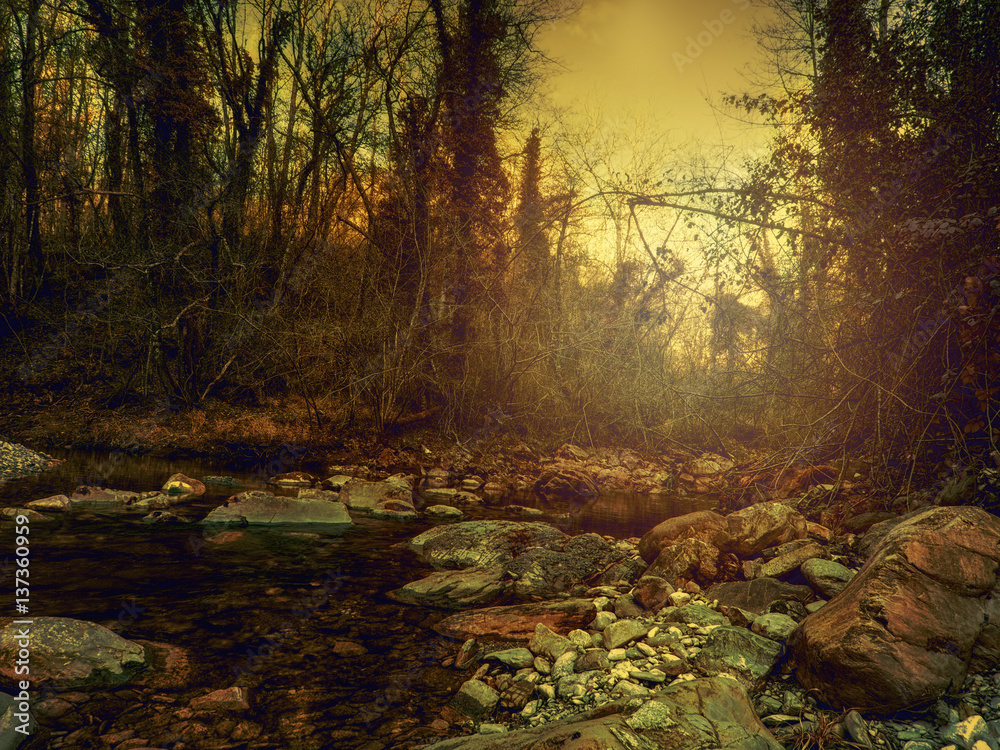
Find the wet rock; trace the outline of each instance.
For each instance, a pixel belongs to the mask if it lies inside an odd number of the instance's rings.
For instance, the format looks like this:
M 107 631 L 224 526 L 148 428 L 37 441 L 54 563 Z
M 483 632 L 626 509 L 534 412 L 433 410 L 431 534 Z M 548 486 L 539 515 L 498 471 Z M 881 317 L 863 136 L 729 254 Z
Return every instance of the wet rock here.
M 340 491 L 340 501 L 350 509 L 384 518 L 395 518 L 399 520 L 409 520 L 417 517 L 416 509 L 413 505 L 413 494 L 406 482 L 389 480 L 382 482 L 371 482 L 359 479 L 352 479 L 343 485 Z
M 389 593 L 390 598 L 403 603 L 422 606 L 430 606 L 447 609 L 458 609 L 470 606 L 489 604 L 497 600 L 507 589 L 504 570 L 499 567 L 439 571 L 431 574 L 423 579 L 409 583 Z
M 0 509 L 0 516 L 10 520 L 15 520 L 20 516 L 27 518 L 30 523 L 42 523 L 55 521 L 55 519 L 51 517 L 38 512 L 38 511 L 26 508 L 9 507 Z
M 801 572 L 809 583 L 818 593 L 827 598 L 832 598 L 841 592 L 854 577 L 856 572 L 834 561 L 817 558 L 812 558 L 801 565 Z
M 661 613 L 663 621 L 677 623 L 694 624 L 700 627 L 706 627 L 716 625 L 730 625 L 729 619 L 719 612 L 699 603 L 694 603 L 665 610 Z
M 633 750 L 637 748 L 657 748 L 667 750 L 783 750 L 781 746 L 758 719 L 743 688 L 734 680 L 710 677 L 674 684 L 652 694 L 640 695 L 630 701 L 613 704 L 540 726 L 508 732 L 500 737 L 472 737 L 447 740 L 434 745 L 435 750 L 526 750 L 549 747 L 607 750 Z
M 446 505 L 433 505 L 424 508 L 424 514 L 431 518 L 449 520 L 459 520 L 464 517 L 464 513 L 457 508 Z
M 553 631 L 566 632 L 578 628 L 585 628 L 594 618 L 597 611 L 591 599 L 568 599 L 560 601 L 486 608 L 459 613 L 444 619 L 434 626 L 435 631 L 447 637 L 463 640 L 470 637 L 528 642 L 534 634 L 537 623 L 542 623 Z
M 318 478 L 305 472 L 298 471 L 294 471 L 277 475 L 269 479 L 269 483 L 287 487 L 310 487 L 319 481 Z
M 718 548 L 725 547 L 729 537 L 728 523 L 724 517 L 711 511 L 698 511 L 665 520 L 644 535 L 639 544 L 639 555 L 648 563 L 653 563 L 657 558 L 664 547 L 671 546 L 686 539 L 697 539 Z
M 514 585 L 514 590 L 518 597 L 524 599 L 538 598 L 549 599 L 568 591 L 596 572 L 588 561 L 570 553 L 542 548 L 534 548 L 523 553 L 510 563 L 508 569 L 517 579 Z
M 169 477 L 161 488 L 161 493 L 169 495 L 177 495 L 202 496 L 206 491 L 206 485 L 199 480 L 190 478 L 182 473 L 176 473 Z
M 787 505 L 773 501 L 758 504 L 735 512 L 726 517 L 730 541 L 725 549 L 745 558 L 759 554 L 766 548 L 797 539 L 807 538 L 807 523 L 805 517 Z
M 974 507 L 930 508 L 892 529 L 862 570 L 835 599 L 806 619 L 788 640 L 790 662 L 801 685 L 814 690 L 830 705 L 853 707 L 861 711 L 890 712 L 930 703 L 953 686 L 961 684 L 968 671 L 978 671 L 1000 663 L 1000 587 L 996 573 L 1000 564 L 1000 519 Z
M 643 616 L 646 613 L 644 607 L 637 603 L 632 594 L 623 594 L 616 598 L 614 605 L 614 614 L 619 618 L 635 618 Z
M 514 648 L 493 652 L 483 657 L 483 661 L 496 661 L 513 669 L 517 670 L 532 666 L 535 658 L 534 654 L 527 648 Z
M 809 586 L 791 584 L 771 578 L 759 578 L 752 581 L 741 581 L 718 584 L 708 589 L 705 593 L 706 598 L 719 601 L 720 606 L 735 607 L 751 612 L 755 615 L 762 614 L 773 601 L 781 599 L 790 599 L 802 602 L 808 602 L 814 598 L 814 593 Z
M 340 496 L 339 492 L 321 488 L 305 487 L 298 490 L 297 497 L 301 499 L 324 500 L 330 502 L 340 502 Z
M 155 510 L 142 518 L 142 523 L 147 524 L 172 525 L 174 524 L 187 523 L 187 519 L 165 510 Z
M 49 497 L 32 501 L 26 504 L 27 508 L 37 511 L 58 512 L 63 512 L 71 510 L 72 504 L 69 498 L 64 495 L 56 495 Z
M 124 639 L 107 628 L 90 622 L 60 617 L 34 617 L 31 625 L 9 624 L 0 633 L 0 673 L 5 687 L 13 688 L 21 678 L 15 672 L 15 663 L 19 649 L 28 641 L 31 655 L 30 669 L 33 684 L 56 683 L 65 689 L 113 687 L 125 683 L 148 666 L 145 651 L 141 645 Z
M 483 499 L 471 492 L 463 490 L 445 488 L 440 489 L 421 489 L 418 494 L 421 499 L 426 503 L 433 504 L 478 506 L 483 504 Z
M 349 526 L 353 523 L 343 503 L 309 499 L 278 497 L 266 491 L 249 491 L 231 497 L 226 503 L 212 510 L 203 520 L 202 524 L 228 524 L 235 523 L 258 524 L 322 524 L 343 527 Z
M 747 687 L 756 687 L 767 677 L 782 654 L 783 648 L 781 644 L 738 627 L 722 626 L 712 631 L 707 638 L 706 644 L 693 660 L 694 665 L 704 673 L 712 675 L 727 673 L 734 675 Z
M 500 564 L 507 565 L 519 554 L 527 548 L 557 544 L 559 550 L 568 538 L 564 533 L 549 524 L 538 522 L 485 520 L 460 522 L 452 525 L 435 527 L 410 540 L 409 547 L 426 562 L 438 569 L 451 568 L 483 567 Z

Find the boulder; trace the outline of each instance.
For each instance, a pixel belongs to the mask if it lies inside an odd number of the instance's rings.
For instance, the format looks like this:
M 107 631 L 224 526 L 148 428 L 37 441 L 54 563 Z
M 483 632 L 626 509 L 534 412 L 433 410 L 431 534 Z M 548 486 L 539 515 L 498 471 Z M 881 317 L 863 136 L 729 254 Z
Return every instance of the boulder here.
M 500 698 L 499 694 L 489 686 L 477 679 L 473 679 L 465 682 L 451 702 L 451 708 L 460 713 L 473 719 L 477 719 L 493 711 Z
M 782 578 L 798 570 L 802 564 L 815 558 L 820 558 L 827 554 L 824 548 L 817 543 L 811 541 L 791 551 L 781 554 L 762 564 L 751 567 L 751 574 L 747 578 L 769 577 L 774 578 Z
M 685 515 L 667 519 L 645 534 L 639 542 L 639 554 L 648 563 L 653 563 L 664 547 L 673 545 L 688 538 L 698 539 L 720 549 L 725 546 L 728 540 L 728 525 L 725 517 L 711 511 L 696 511 Z
M 502 567 L 438 571 L 420 580 L 410 583 L 389 593 L 390 598 L 406 604 L 452 609 L 489 604 L 495 601 L 506 591 L 505 574 Z
M 448 569 L 474 567 L 487 567 L 498 564 L 507 565 L 519 554 L 527 548 L 554 544 L 556 549 L 560 549 L 568 538 L 563 532 L 546 523 L 497 520 L 484 520 L 463 522 L 432 528 L 409 541 L 409 547 L 426 562 L 438 569 Z
M 657 576 L 647 575 L 641 578 L 636 585 L 633 593 L 635 598 L 644 608 L 653 612 L 658 612 L 667 602 L 670 595 L 676 590 L 666 579 Z
M 234 523 L 259 524 L 321 524 L 347 527 L 353 524 L 344 504 L 325 500 L 279 497 L 265 491 L 248 491 L 231 497 L 226 503 L 212 510 L 203 520 L 202 524 L 228 524 Z
M 540 623 L 557 632 L 568 632 L 573 629 L 584 628 L 595 618 L 597 611 L 591 599 L 568 599 L 554 602 L 493 607 L 462 612 L 441 620 L 433 629 L 446 637 L 462 640 L 472 637 L 505 641 L 520 641 L 527 644 L 535 633 L 536 625 Z
M 568 540 L 561 551 L 542 547 L 531 548 L 516 557 L 507 569 L 517 578 L 514 589 L 519 598 L 552 598 L 561 593 L 569 591 L 582 582 L 600 574 L 613 562 L 621 562 L 625 555 L 613 547 L 599 535 L 591 533 L 573 537 Z
M 25 640 L 29 638 L 31 679 L 34 686 L 50 682 L 64 690 L 109 688 L 125 683 L 148 666 L 145 650 L 142 646 L 122 638 L 109 629 L 91 622 L 59 617 L 34 617 L 30 626 L 12 622 L 0 631 L 0 674 L 4 688 L 14 688 L 23 677 L 15 673 L 18 650 L 25 648 Z
M 629 620 L 617 620 L 608 625 L 603 631 L 603 644 L 605 649 L 610 650 L 623 646 L 631 641 L 641 638 L 649 632 L 650 625 L 641 621 L 628 619 Z
M 18 701 L 15 696 L 0 692 L 0 747 L 4 750 L 15 750 L 37 731 L 38 726 L 30 710 L 28 701 Z
M 718 574 L 719 549 L 701 539 L 687 538 L 675 544 L 663 547 L 659 555 L 646 571 L 646 575 L 659 577 L 666 580 L 675 587 L 680 579 L 694 580 L 703 586 L 713 583 Z
M 689 604 L 670 608 L 661 613 L 662 619 L 666 622 L 692 624 L 702 627 L 717 625 L 731 625 L 730 620 L 722 614 L 702 604 Z
M 962 685 L 967 673 L 984 671 L 1000 663 L 1000 519 L 974 507 L 930 508 L 892 529 L 856 577 L 824 607 L 806 618 L 787 640 L 791 663 L 801 684 L 835 707 L 854 707 L 863 712 L 889 713 L 932 703 L 946 691 Z
M 541 726 L 508 732 L 498 736 L 482 735 L 445 740 L 434 745 L 435 750 L 539 750 L 543 748 L 560 748 L 584 750 L 634 750 L 638 748 L 657 748 L 667 750 L 782 750 L 782 746 L 759 720 L 743 687 L 735 681 L 721 677 L 709 677 L 674 684 L 651 694 L 607 705 Z
M 551 662 L 555 662 L 566 653 L 576 653 L 576 646 L 570 639 L 557 633 L 543 623 L 538 622 L 527 648 L 534 654 L 545 658 Z
M 730 540 L 725 549 L 745 558 L 757 555 L 766 548 L 797 539 L 807 538 L 807 522 L 804 516 L 789 506 L 779 502 L 774 501 L 757 504 L 735 512 L 726 517 Z
M 459 520 L 464 517 L 464 513 L 460 510 L 452 506 L 444 505 L 433 505 L 425 508 L 424 513 L 427 517 L 448 520 Z
M 176 473 L 169 477 L 161 488 L 161 493 L 169 495 L 200 496 L 205 494 L 206 490 L 205 484 L 198 480 L 190 478 L 182 473 Z
M 292 487 L 310 487 L 319 481 L 318 478 L 305 472 L 298 471 L 294 471 L 277 475 L 269 479 L 269 483 L 281 486 Z

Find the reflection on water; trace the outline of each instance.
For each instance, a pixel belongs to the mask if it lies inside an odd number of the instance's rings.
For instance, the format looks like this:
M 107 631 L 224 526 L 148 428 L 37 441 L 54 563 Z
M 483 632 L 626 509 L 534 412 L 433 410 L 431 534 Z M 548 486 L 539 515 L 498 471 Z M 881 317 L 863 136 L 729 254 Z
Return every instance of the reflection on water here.
M 152 526 L 142 523 L 141 514 L 109 515 L 76 511 L 31 525 L 31 616 L 69 616 L 109 626 L 128 638 L 168 644 L 186 650 L 191 669 L 179 684 L 129 688 L 140 705 L 124 720 L 114 691 L 95 694 L 85 709 L 108 734 L 135 725 L 169 729 L 159 697 L 169 696 L 181 706 L 198 695 L 240 683 L 258 695 L 251 716 L 260 729 L 261 746 L 292 747 L 291 738 L 313 737 L 301 747 L 380 748 L 409 747 L 434 738 L 430 725 L 468 675 L 439 666 L 458 646 L 430 629 L 445 613 L 398 605 L 386 593 L 431 571 L 399 544 L 428 528 L 431 522 L 398 523 L 355 516 L 356 526 L 335 536 L 310 529 L 241 529 L 230 542 L 218 545 L 200 525 Z M 157 489 L 175 471 L 197 477 L 226 473 L 250 487 L 265 487 L 265 474 L 257 466 L 235 473 L 210 464 L 75 452 L 56 455 L 67 462 L 44 475 L 6 482 L 0 488 L 0 506 L 5 507 L 56 494 L 70 494 L 79 484 L 97 484 L 133 491 Z M 570 534 L 596 532 L 622 538 L 641 535 L 665 518 L 705 507 L 705 502 L 620 493 L 607 495 L 580 512 L 522 497 L 515 502 L 542 508 L 548 520 Z M 238 489 L 211 487 L 203 498 L 173 508 L 196 521 Z M 468 518 L 511 518 L 502 507 L 468 510 Z M 59 720 L 67 732 L 86 721 L 75 710 Z M 0 524 L 2 537 L 11 533 L 9 524 Z

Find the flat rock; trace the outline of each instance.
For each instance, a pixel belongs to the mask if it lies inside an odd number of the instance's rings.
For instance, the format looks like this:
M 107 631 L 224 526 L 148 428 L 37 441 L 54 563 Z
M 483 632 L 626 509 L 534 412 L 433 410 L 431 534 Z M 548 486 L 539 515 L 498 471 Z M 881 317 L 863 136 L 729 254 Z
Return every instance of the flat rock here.
M 458 613 L 442 620 L 433 629 L 444 636 L 461 640 L 471 638 L 521 641 L 527 644 L 534 634 L 538 622 L 557 632 L 568 632 L 573 629 L 584 628 L 593 620 L 597 611 L 591 599 L 569 599 L 560 601 L 485 608 Z
M 568 538 L 562 531 L 546 523 L 538 522 L 495 520 L 466 521 L 430 529 L 409 541 L 409 547 L 426 562 L 438 569 L 477 567 L 486 567 L 498 564 L 507 564 L 527 548 L 545 546 L 550 543 L 560 549 Z
M 308 499 L 285 497 L 278 497 L 266 491 L 250 491 L 233 496 L 224 504 L 212 510 L 203 520 L 202 524 L 231 523 L 264 524 L 321 524 L 342 527 L 347 527 L 353 524 L 346 507 L 343 503 L 316 499 Z

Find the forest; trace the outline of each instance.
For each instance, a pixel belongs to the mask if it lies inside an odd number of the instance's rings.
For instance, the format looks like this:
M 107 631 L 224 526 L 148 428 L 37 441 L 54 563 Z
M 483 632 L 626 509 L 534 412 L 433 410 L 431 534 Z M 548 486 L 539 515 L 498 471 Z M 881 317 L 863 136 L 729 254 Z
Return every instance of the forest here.
M 504 433 L 538 441 L 698 447 L 731 456 L 743 447 L 790 450 L 807 461 L 865 457 L 885 485 L 951 465 L 1000 466 L 1000 274 L 1000 4 L 989 0 L 768 0 L 774 22 L 757 30 L 771 65 L 764 78 L 723 100 L 729 115 L 769 128 L 767 151 L 727 164 L 711 155 L 639 149 L 537 106 L 552 64 L 536 45 L 539 32 L 578 9 L 565 0 L 5 0 L 0 17 L 0 346 L 6 411 L 37 397 L 65 406 L 84 396 L 104 411 L 136 404 L 187 413 L 217 402 L 245 410 L 279 402 L 325 435 L 351 429 L 379 434 L 420 423 L 464 443 Z

